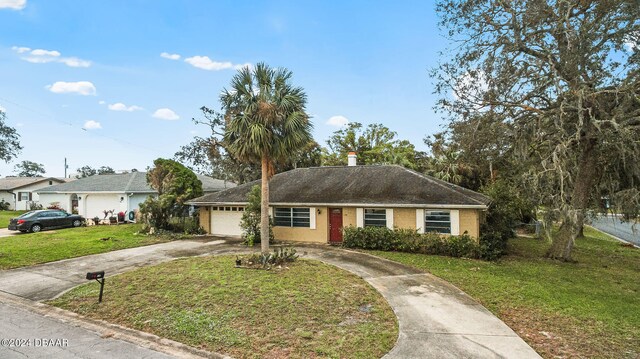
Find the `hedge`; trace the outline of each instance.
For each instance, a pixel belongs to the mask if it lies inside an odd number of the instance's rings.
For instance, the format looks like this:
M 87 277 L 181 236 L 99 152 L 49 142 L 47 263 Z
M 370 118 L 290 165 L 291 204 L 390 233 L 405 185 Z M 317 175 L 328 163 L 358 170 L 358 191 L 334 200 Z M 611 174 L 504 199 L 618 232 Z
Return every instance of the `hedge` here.
M 478 258 L 483 257 L 481 247 L 475 240 L 466 234 L 455 236 L 445 236 L 435 233 L 430 233 L 420 234 L 416 230 L 404 229 L 391 229 L 384 227 L 366 227 L 360 228 L 351 226 L 343 228 L 343 247 L 387 251 L 395 251 L 439 255 L 455 257 Z

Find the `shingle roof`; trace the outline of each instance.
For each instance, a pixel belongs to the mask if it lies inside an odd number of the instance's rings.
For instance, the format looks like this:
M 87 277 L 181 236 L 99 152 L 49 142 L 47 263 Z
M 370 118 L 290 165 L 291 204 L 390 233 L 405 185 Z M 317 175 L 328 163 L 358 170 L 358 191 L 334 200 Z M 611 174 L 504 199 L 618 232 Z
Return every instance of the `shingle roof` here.
M 146 172 L 132 172 L 124 174 L 110 174 L 96 175 L 84 178 L 71 182 L 52 186 L 41 189 L 35 192 L 42 193 L 61 193 L 92 192 L 145 193 L 154 193 L 155 191 L 147 184 L 146 177 Z M 203 190 L 205 193 L 218 191 L 235 186 L 233 183 L 201 175 L 197 175 L 203 185 Z
M 44 181 L 54 181 L 60 183 L 65 181 L 54 177 L 6 177 L 1 179 L 0 180 L 0 191 L 4 191 L 11 190 L 37 183 Z
M 319 167 L 296 169 L 275 175 L 270 182 L 270 203 L 275 204 L 340 204 L 344 205 L 367 204 L 391 204 L 411 206 L 421 206 L 428 205 L 485 208 L 491 199 L 481 194 L 396 165 L 385 166 L 365 166 Z M 261 185 L 259 180 L 193 199 L 188 203 L 201 205 L 231 203 L 246 203 L 249 191 L 255 185 Z

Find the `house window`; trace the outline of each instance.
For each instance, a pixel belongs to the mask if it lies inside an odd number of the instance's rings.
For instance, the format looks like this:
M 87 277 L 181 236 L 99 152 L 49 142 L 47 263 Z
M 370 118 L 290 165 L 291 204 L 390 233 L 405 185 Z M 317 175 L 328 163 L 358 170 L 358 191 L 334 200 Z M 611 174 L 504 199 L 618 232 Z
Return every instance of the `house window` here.
M 274 208 L 274 223 L 276 226 L 293 227 L 299 227 L 310 228 L 310 208 Z
M 19 201 L 28 201 L 29 199 L 29 192 L 19 192 Z
M 433 232 L 445 234 L 451 234 L 451 220 L 449 211 L 435 210 L 425 210 L 425 232 Z
M 386 214 L 386 209 L 364 209 L 364 226 L 367 227 L 371 226 L 380 227 L 386 227 L 387 223 Z
M 216 207 L 212 207 L 212 211 L 244 211 L 244 207 L 225 207 L 219 206 L 221 207 L 214 206 Z

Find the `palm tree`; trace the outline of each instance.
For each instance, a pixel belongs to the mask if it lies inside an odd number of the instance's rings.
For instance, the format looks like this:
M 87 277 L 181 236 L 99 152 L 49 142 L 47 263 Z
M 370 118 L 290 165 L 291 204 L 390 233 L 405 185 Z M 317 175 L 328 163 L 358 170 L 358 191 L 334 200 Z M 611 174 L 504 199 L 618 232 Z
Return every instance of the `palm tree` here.
M 305 110 L 307 97 L 302 87 L 294 87 L 290 82 L 293 73 L 283 68 L 273 69 L 263 63 L 259 63 L 254 68 L 242 67 L 231 80 L 230 89 L 224 89 L 220 96 L 225 118 L 225 127 L 224 140 L 227 149 L 234 157 L 244 163 L 261 163 L 261 249 L 263 253 L 269 250 L 269 181 L 274 174 L 275 165 L 288 161 L 301 148 L 308 144 L 312 139 L 310 132 L 313 127 Z

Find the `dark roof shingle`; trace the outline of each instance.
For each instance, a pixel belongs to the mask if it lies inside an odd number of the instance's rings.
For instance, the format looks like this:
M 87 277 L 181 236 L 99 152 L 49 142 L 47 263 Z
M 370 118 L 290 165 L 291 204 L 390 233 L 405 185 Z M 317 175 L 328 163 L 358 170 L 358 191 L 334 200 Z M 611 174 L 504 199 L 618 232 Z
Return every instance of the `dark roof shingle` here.
M 393 165 L 370 166 L 318 167 L 296 169 L 275 175 L 270 182 L 270 202 L 274 204 L 368 204 L 392 204 L 412 206 L 426 205 L 486 207 L 490 200 L 484 195 L 402 167 Z M 226 190 L 205 195 L 188 202 L 193 204 L 246 203 L 248 193 L 254 185 L 260 185 L 260 181 L 255 181 Z

